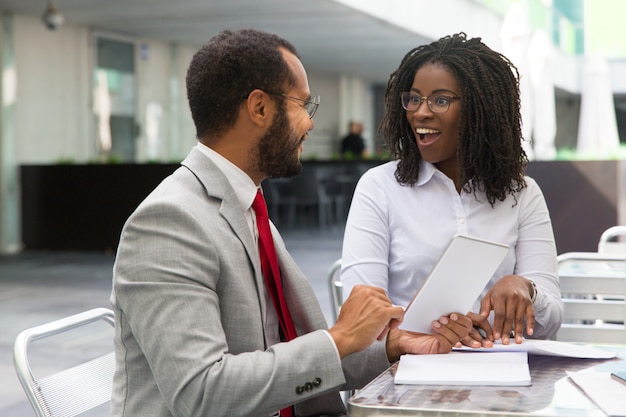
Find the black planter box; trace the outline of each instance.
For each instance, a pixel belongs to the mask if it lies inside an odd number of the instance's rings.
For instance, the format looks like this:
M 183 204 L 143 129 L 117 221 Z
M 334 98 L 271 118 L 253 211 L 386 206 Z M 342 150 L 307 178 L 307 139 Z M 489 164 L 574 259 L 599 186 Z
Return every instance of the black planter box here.
M 123 224 L 135 208 L 159 182 L 177 168 L 176 164 L 88 164 L 84 165 L 25 165 L 20 168 L 21 182 L 22 232 L 23 246 L 25 250 L 50 250 L 115 251 Z
M 158 183 L 177 168 L 178 164 L 130 164 L 88 165 L 24 165 L 20 167 L 21 181 L 21 214 L 23 249 L 31 250 L 116 251 L 122 225 L 135 208 Z M 552 219 L 558 253 L 577 251 L 596 251 L 599 237 L 604 230 L 618 223 L 620 209 L 625 205 L 626 190 L 622 189 L 625 161 L 532 161 L 526 171 L 537 181 L 543 190 Z M 307 161 L 303 163 L 331 175 L 351 172 L 359 174 L 384 161 Z

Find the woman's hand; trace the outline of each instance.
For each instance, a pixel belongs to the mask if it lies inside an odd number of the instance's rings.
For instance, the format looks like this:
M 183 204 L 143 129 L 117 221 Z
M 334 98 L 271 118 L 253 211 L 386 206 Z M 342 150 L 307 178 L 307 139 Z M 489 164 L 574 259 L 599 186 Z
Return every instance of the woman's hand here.
M 387 351 L 390 362 L 397 360 L 401 354 L 434 354 L 449 353 L 454 346 L 459 346 L 462 339 L 466 338 L 472 326 L 472 321 L 467 316 L 457 313 L 453 313 L 448 316 L 443 316 L 438 320 L 432 321 L 432 326 L 433 334 L 416 333 L 397 329 L 392 329 L 389 333 L 387 340 Z
M 468 335 L 468 336 L 461 341 L 464 345 L 476 348 L 479 347 L 492 347 L 495 340 L 493 334 L 493 330 L 488 320 L 488 315 L 484 316 L 476 313 L 471 312 L 466 315 L 472 320 L 473 326 Z
M 484 320 L 472 316 L 474 325 L 485 331 L 487 340 L 496 340 L 500 338 L 505 345 L 510 343 L 510 334 L 513 329 L 516 344 L 521 343 L 526 322 L 526 334 L 533 335 L 535 320 L 532 298 L 534 291 L 531 281 L 519 275 L 507 275 L 496 282 L 481 301 L 479 314 Z M 492 334 L 487 330 L 484 323 L 492 310 L 494 311 L 494 316 Z M 475 332 L 473 337 L 475 340 Z

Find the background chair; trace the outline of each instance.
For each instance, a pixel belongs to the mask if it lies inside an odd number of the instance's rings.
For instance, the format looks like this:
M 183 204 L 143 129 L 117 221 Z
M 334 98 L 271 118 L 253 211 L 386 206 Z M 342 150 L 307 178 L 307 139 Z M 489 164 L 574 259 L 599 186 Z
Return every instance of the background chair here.
M 626 237 L 626 226 L 613 226 L 604 231 L 599 239 L 598 248 L 598 253 L 607 253 L 620 254 L 621 256 L 626 258 L 626 242 L 619 239 L 625 237 Z
M 329 226 L 329 217 L 331 206 L 331 201 L 322 183 L 318 180 L 316 171 L 309 166 L 305 165 L 300 173 L 291 179 L 288 195 L 283 198 L 288 209 L 287 223 L 291 227 L 295 226 L 296 216 L 304 218 L 303 214 L 310 210 L 317 218 L 317 227 L 322 228 Z
M 562 298 L 564 305 L 564 321 L 556 336 L 557 340 L 573 342 L 610 343 L 626 343 L 626 307 L 625 303 L 626 289 L 626 264 L 624 256 L 591 252 L 570 252 L 558 256 L 560 282 Z
M 328 279 L 332 302 L 331 306 L 334 317 L 334 321 L 336 322 L 343 302 L 342 287 L 342 283 L 340 278 L 341 270 L 341 258 L 333 263 L 329 269 L 328 274 Z M 355 393 L 354 389 L 349 391 L 342 391 L 341 394 L 343 400 L 346 405 L 349 398 Z
M 14 366 L 21 384 L 35 412 L 38 417 L 72 417 L 93 409 L 109 401 L 111 397 L 113 376 L 115 365 L 113 349 L 113 336 L 114 316 L 111 310 L 103 308 L 97 308 L 25 330 L 18 335 L 14 344 Z M 43 349 L 45 353 L 42 368 L 61 367 L 62 370 L 37 379 L 31 370 L 31 364 L 38 359 L 29 354 L 32 343 L 47 338 L 52 349 Z M 64 367 L 68 357 L 72 360 L 85 357 L 87 352 L 83 349 L 87 345 L 95 347 L 88 352 L 101 350 L 110 352 L 72 367 Z M 103 346 L 98 345 L 97 340 L 104 338 L 108 342 Z M 103 322 L 108 323 L 104 332 L 97 326 Z M 43 347 L 47 343 L 36 343 L 32 350 Z M 62 346 L 56 344 L 55 336 L 59 336 Z M 66 358 L 52 357 L 61 354 Z
M 342 287 L 342 283 L 340 278 L 341 268 L 341 259 L 337 259 L 331 266 L 328 271 L 328 277 L 329 287 L 331 295 L 332 304 L 331 304 L 333 315 L 334 320 L 336 321 L 338 317 L 341 306 L 343 302 Z

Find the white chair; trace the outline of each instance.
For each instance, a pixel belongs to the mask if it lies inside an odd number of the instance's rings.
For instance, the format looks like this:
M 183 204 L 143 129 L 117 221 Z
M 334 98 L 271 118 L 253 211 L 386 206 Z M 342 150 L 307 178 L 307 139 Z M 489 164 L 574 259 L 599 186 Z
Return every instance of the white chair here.
M 111 400 L 113 374 L 115 365 L 112 340 L 114 317 L 112 310 L 101 308 L 97 308 L 21 331 L 15 340 L 13 354 L 16 373 L 37 417 L 72 417 L 93 409 Z M 52 337 L 57 335 L 63 340 L 68 340 L 63 346 L 47 350 L 48 354 L 61 351 L 65 356 L 69 356 L 73 359 L 85 356 L 84 350 L 78 350 L 86 345 L 92 346 L 100 338 L 106 338 L 106 346 L 95 349 L 110 352 L 94 359 L 61 370 L 41 378 L 36 378 L 31 370 L 31 361 L 36 363 L 36 358 L 29 357 L 29 348 L 34 345 L 33 349 L 42 348 L 44 344 L 54 346 Z M 44 360 L 46 366 L 61 367 L 62 360 L 57 357 Z M 97 322 L 107 322 L 111 327 L 105 325 L 105 331 L 100 330 Z M 48 343 L 31 343 L 42 339 L 48 339 Z M 70 336 L 77 336 L 70 340 Z
M 603 253 L 620 254 L 621 256 L 626 258 L 626 242 L 625 242 L 619 238 L 626 237 L 626 226 L 613 226 L 604 231 L 601 236 L 599 240 L 598 247 L 598 252 Z
M 624 301 L 626 294 L 626 265 L 625 258 L 620 255 L 591 252 L 570 252 L 558 256 L 560 282 L 562 298 L 564 305 L 564 321 L 556 336 L 557 340 L 573 342 L 610 343 L 626 343 L 626 306 Z
M 343 302 L 342 283 L 340 278 L 341 270 L 341 259 L 338 259 L 333 263 L 329 269 L 328 274 L 329 290 L 330 288 L 332 303 L 332 310 L 335 322 L 337 319 Z M 346 405 L 349 397 L 354 394 L 354 389 L 349 391 L 342 391 L 341 394 L 343 400 Z
M 341 306 L 343 302 L 342 287 L 342 283 L 340 278 L 341 268 L 341 259 L 337 259 L 331 266 L 328 271 L 328 279 L 332 302 L 331 308 L 332 306 L 333 317 L 335 321 L 337 320 Z

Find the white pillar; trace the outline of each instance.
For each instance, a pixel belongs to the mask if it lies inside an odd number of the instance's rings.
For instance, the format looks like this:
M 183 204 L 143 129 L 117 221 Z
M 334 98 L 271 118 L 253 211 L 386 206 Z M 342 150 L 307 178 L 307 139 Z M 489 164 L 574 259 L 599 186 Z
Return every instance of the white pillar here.
M 15 67 L 15 57 L 13 16 L 7 13 L 2 15 L 1 39 L 0 37 L 2 56 L 1 60 L 2 76 L 0 90 L 2 98 L 2 110 L 0 114 L 0 125 L 1 129 L 0 136 L 0 253 L 13 253 L 19 251 L 21 247 L 20 237 L 19 190 L 16 138 L 15 116 L 17 103 L 17 71 Z
M 180 130 L 180 83 L 178 70 L 179 50 L 178 45 L 174 44 L 170 44 L 170 68 L 169 91 L 169 152 L 168 159 L 184 154 L 185 150 L 182 149 Z

